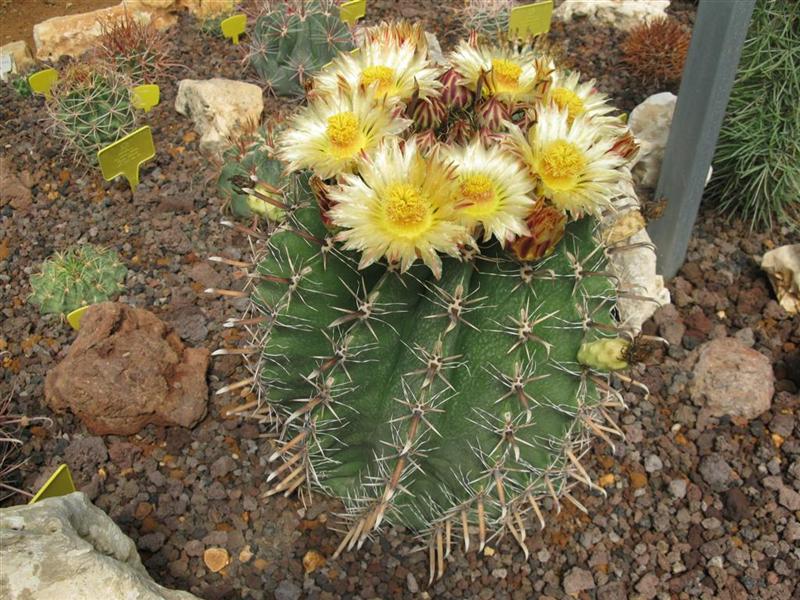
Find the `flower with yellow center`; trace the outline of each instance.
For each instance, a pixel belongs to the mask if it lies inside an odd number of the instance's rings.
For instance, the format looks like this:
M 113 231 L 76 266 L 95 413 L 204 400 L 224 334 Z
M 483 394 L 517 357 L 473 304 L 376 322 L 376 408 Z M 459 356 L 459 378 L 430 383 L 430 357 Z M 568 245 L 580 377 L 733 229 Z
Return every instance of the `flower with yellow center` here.
M 398 44 L 388 39 L 382 43 L 375 42 L 360 47 L 357 53 L 341 53 L 331 64 L 316 75 L 314 81 L 314 89 L 322 95 L 334 92 L 341 87 L 342 82 L 354 91 L 361 87 L 374 87 L 378 97 L 385 97 L 391 101 L 408 101 L 419 90 L 418 94 L 420 98 L 436 96 L 441 85 L 438 80 L 439 70 L 429 62 L 424 52 L 418 52 L 417 47 L 410 41 Z
M 418 257 L 431 269 L 436 277 L 440 277 L 442 265 L 439 253 L 458 255 L 460 245 L 471 240 L 466 228 L 457 221 L 454 203 L 458 183 L 450 164 L 435 154 L 425 159 L 418 150 L 415 137 L 403 143 L 397 138 L 390 138 L 369 158 L 360 164 L 358 175 L 344 175 L 342 184 L 331 191 L 330 196 L 333 206 L 329 212 L 332 223 L 342 229 L 336 239 L 344 242 L 344 248 L 362 252 L 359 268 L 364 268 L 384 257 L 390 262 L 398 262 L 401 270 L 406 271 Z
M 609 205 L 624 174 L 621 167 L 626 163 L 624 158 L 612 152 L 613 140 L 602 135 L 602 130 L 583 115 L 570 121 L 568 112 L 559 110 L 551 105 L 539 112 L 537 123 L 531 127 L 526 136 L 517 126 L 509 125 L 510 140 L 511 146 L 528 167 L 539 183 L 538 193 L 551 201 L 554 206 L 570 213 L 574 219 L 587 213 L 596 215 Z
M 458 179 L 455 206 L 459 220 L 472 231 L 480 226 L 483 230 L 483 240 L 487 241 L 493 236 L 502 243 L 517 236 L 527 234 L 526 218 L 535 203 L 531 196 L 535 186 L 533 179 L 516 157 L 496 146 L 488 149 L 477 139 L 466 147 L 449 147 L 444 150 L 444 156 L 454 163 Z
M 596 81 L 592 80 L 580 83 L 580 74 L 576 72 L 568 74 L 561 71 L 555 71 L 552 75 L 552 84 L 545 99 L 546 102 L 552 102 L 559 109 L 567 112 L 570 122 L 579 117 L 584 116 L 596 122 L 602 121 L 596 117 L 603 117 L 613 111 L 613 107 L 608 104 L 606 96 L 596 91 L 594 87 Z
M 552 68 L 550 61 L 528 49 L 516 50 L 481 45 L 476 47 L 463 40 L 450 57 L 450 62 L 461 77 L 461 84 L 476 92 L 478 82 L 484 73 L 483 95 L 494 96 L 501 100 L 513 103 L 522 102 L 532 102 L 541 98 L 549 78 L 549 74 Z
M 383 99 L 376 99 L 373 90 L 363 90 L 357 93 L 341 93 L 316 97 L 294 117 L 288 130 L 281 139 L 279 157 L 288 163 L 289 170 L 311 169 L 322 179 L 331 178 L 343 172 L 352 172 L 361 156 L 374 150 L 385 137 L 397 135 L 409 126 L 410 121 L 393 115 L 391 106 Z

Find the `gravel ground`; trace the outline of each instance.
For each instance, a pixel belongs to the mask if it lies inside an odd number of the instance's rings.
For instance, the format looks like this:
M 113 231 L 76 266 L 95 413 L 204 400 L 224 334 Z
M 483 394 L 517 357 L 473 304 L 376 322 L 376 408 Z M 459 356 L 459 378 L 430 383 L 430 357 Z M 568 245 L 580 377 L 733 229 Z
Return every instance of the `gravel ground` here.
M 235 303 L 201 296 L 203 288 L 237 286 L 230 273 L 203 261 L 211 253 L 237 257 L 246 246 L 244 238 L 219 225 L 222 203 L 214 187 L 215 167 L 200 155 L 190 124 L 172 109 L 178 78 L 247 77 L 236 50 L 224 41 L 198 35 L 191 20 L 185 18 L 171 33 L 176 66 L 162 87 L 162 103 L 148 117 L 158 144 L 158 157 L 144 168 L 141 184 L 134 197 L 123 183 L 106 184 L 94 173 L 79 174 L 44 130 L 42 100 L 22 100 L 7 86 L 0 87 L 0 137 L 4 161 L 14 173 L 28 172 L 33 202 L 26 210 L 0 206 L 0 343 L 7 351 L 0 376 L 0 396 L 12 393 L 17 411 L 54 417 L 51 428 L 32 427 L 26 431 L 21 486 L 34 490 L 59 462 L 68 462 L 79 486 L 137 542 L 147 569 L 160 584 L 190 590 L 206 600 L 245 598 L 565 598 L 571 595 L 602 600 L 633 598 L 797 598 L 800 594 L 800 420 L 796 412 L 800 377 L 800 318 L 789 318 L 776 302 L 758 265 L 761 253 L 789 241 L 786 230 L 752 235 L 743 223 L 725 223 L 706 209 L 698 221 L 686 265 L 670 285 L 676 308 L 662 309 L 645 329 L 672 339 L 670 351 L 660 352 L 637 372 L 653 393 L 649 399 L 626 392 L 629 410 L 617 416 L 628 436 L 614 451 L 598 443 L 587 462 L 588 471 L 603 482 L 608 498 L 582 490 L 579 495 L 591 516 L 570 508 L 549 515 L 547 530 L 528 537 L 529 561 L 510 539 L 494 540 L 484 555 L 455 553 L 442 580 L 427 586 L 427 557 L 404 531 L 395 531 L 355 552 L 325 563 L 341 539 L 329 526 L 338 505 L 319 497 L 307 510 L 297 498 L 264 497 L 269 443 L 259 422 L 223 417 L 226 408 L 241 401 L 212 394 L 227 381 L 246 376 L 236 356 L 214 361 L 210 373 L 209 416 L 193 430 L 150 426 L 134 437 L 92 437 L 72 415 L 52 415 L 43 402 L 43 380 L 76 335 L 56 318 L 42 318 L 27 301 L 29 276 L 50 253 L 83 240 L 115 247 L 129 267 L 125 302 L 147 308 L 174 325 L 187 343 L 215 348 L 234 342 L 220 324 L 236 310 Z M 770 358 L 777 379 L 772 409 L 752 421 L 711 417 L 691 400 L 687 389 L 699 344 L 722 335 L 735 336 Z M 552 36 L 577 68 L 593 78 L 626 110 L 653 91 L 636 87 L 619 68 L 618 36 L 576 22 L 568 31 L 556 24 Z M 454 41 L 454 9 L 460 2 L 453 0 L 433 11 L 416 3 L 374 2 L 371 16 L 420 18 L 446 42 Z M 217 574 L 210 571 L 202 556 L 209 547 L 227 550 L 231 563 Z M 692 5 L 679 3 L 678 17 L 691 23 Z M 270 98 L 265 113 L 272 116 L 284 107 Z

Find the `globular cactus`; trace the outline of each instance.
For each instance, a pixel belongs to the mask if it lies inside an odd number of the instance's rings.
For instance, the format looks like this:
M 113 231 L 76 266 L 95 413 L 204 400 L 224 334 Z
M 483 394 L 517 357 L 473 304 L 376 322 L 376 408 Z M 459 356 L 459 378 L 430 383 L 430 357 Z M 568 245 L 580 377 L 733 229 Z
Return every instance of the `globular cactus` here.
M 348 530 L 336 554 L 359 546 L 385 523 L 406 525 L 428 543 L 431 579 L 440 574 L 457 537 L 465 549 L 482 548 L 494 536 L 510 533 L 527 556 L 526 531 L 531 523 L 544 527 L 545 512 L 566 501 L 586 510 L 572 488 L 580 482 L 604 494 L 579 461 L 595 435 L 609 441 L 620 433 L 608 410 L 623 403 L 610 379 L 629 363 L 632 334 L 616 320 L 616 299 L 632 294 L 608 267 L 609 256 L 635 248 L 621 239 L 611 247 L 603 243 L 599 224 L 602 214 L 612 211 L 618 185 L 629 175 L 626 158 L 615 150 L 626 129 L 575 85 L 568 90 L 587 101 L 570 113 L 551 98 L 554 71 L 547 57 L 487 47 L 457 49 L 434 87 L 415 75 L 431 67 L 426 61 L 405 63 L 413 71 L 388 73 L 382 81 L 355 75 L 326 99 L 310 96 L 310 106 L 296 115 L 279 147 L 291 169 L 313 169 L 315 198 L 298 188 L 284 194 L 285 222 L 260 232 L 241 228 L 253 235 L 253 262 L 227 261 L 250 272 L 245 290 L 207 290 L 252 300 L 246 314 L 226 324 L 248 328 L 255 335 L 246 348 L 219 349 L 215 354 L 245 354 L 253 377 L 221 388 L 218 393 L 255 389 L 261 402 L 255 413 L 276 425 L 277 439 L 268 460 L 280 462 L 269 478 L 274 494 L 314 489 L 343 499 Z M 438 124 L 421 131 L 405 122 L 423 96 L 448 108 Z M 493 100 L 504 113 L 485 145 L 477 112 L 485 100 Z M 419 89 L 406 96 L 402 82 L 417 79 Z M 383 122 L 388 102 L 400 127 Z M 349 109 L 372 98 L 371 113 Z M 386 48 L 374 56 L 400 56 L 399 48 Z M 453 141 L 454 120 L 467 123 Z M 369 76 L 380 65 L 357 64 Z M 333 156 L 340 171 L 331 175 Z
M 627 66 L 630 73 L 646 85 L 657 85 L 674 84 L 680 81 L 691 38 L 691 32 L 684 28 L 682 24 L 673 18 L 661 17 L 638 25 L 629 32 L 622 43 L 623 61 Z
M 252 29 L 249 33 L 249 62 L 269 90 L 276 95 L 287 96 L 302 96 L 307 81 L 339 52 L 354 48 L 353 38 L 349 28 L 339 17 L 338 2 L 331 0 L 266 0 L 262 12 L 256 19 Z
M 227 206 L 233 215 L 240 217 L 250 217 L 255 216 L 278 222 L 285 212 L 269 201 L 277 194 L 279 195 L 287 180 L 283 173 L 285 167 L 275 156 L 274 128 L 272 124 L 260 126 L 251 124 L 244 127 L 242 133 L 232 140 L 230 145 L 223 153 L 223 162 L 217 184 L 219 191 L 227 201 Z
M 115 298 L 124 288 L 123 283 L 127 270 L 115 252 L 89 244 L 84 244 L 49 257 L 42 265 L 40 273 L 31 276 L 30 281 L 32 292 L 29 300 L 38 307 L 43 314 L 66 314 L 78 308 Z
M 465 4 L 463 10 L 459 12 L 459 18 L 466 34 L 477 34 L 480 39 L 491 41 L 501 39 L 508 35 L 509 25 L 509 18 L 511 10 L 517 4 L 516 0 L 468 0 Z
M 137 123 L 137 115 L 131 102 L 130 81 L 122 75 L 110 69 L 91 63 L 72 63 L 63 73 L 52 89 L 52 97 L 48 104 L 48 112 L 53 122 L 56 136 L 65 143 L 65 147 L 73 150 L 76 158 L 92 165 L 97 164 L 97 152 L 133 131 Z
M 169 64 L 166 49 L 167 37 L 150 21 L 144 20 L 125 11 L 122 15 L 101 21 L 101 34 L 97 41 L 94 51 L 99 61 L 124 74 L 137 84 L 155 83 L 161 76 Z

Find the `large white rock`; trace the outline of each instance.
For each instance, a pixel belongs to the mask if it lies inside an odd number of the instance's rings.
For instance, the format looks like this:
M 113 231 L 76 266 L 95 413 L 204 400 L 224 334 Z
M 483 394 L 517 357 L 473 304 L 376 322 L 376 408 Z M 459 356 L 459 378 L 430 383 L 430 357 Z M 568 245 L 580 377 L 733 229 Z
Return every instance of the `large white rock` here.
M 16 600 L 200 600 L 187 592 L 167 589 L 155 583 L 143 567 L 135 545 L 102 510 L 92 505 L 83 493 L 77 492 L 64 496 L 43 500 L 35 504 L 0 509 L 0 599 Z
M 629 30 L 642 22 L 646 22 L 654 18 L 666 16 L 666 9 L 669 5 L 669 0 L 565 0 L 554 11 L 553 16 L 558 19 L 567 22 L 577 17 L 585 17 L 597 25 L 614 27 L 624 30 Z
M 677 101 L 677 96 L 669 92 L 662 92 L 650 96 L 634 108 L 629 116 L 628 123 L 630 128 L 640 145 L 640 151 L 637 158 L 632 167 L 633 179 L 638 185 L 654 189 L 657 185 Z M 706 183 L 710 180 L 713 168 L 709 167 Z
M 792 244 L 779 247 L 766 253 L 763 257 L 761 267 L 767 274 L 773 286 L 780 305 L 790 314 L 800 314 L 800 244 Z
M 30 66 L 34 64 L 30 50 L 25 41 L 16 41 L 0 46 L 0 61 L 3 61 L 4 67 L 0 69 L 0 78 L 5 82 L 8 74 L 24 72 Z M 5 66 L 8 61 L 8 71 L 5 70 Z
M 223 12 L 230 12 L 233 7 L 233 0 L 123 0 L 119 5 L 108 7 L 85 13 L 55 17 L 37 24 L 33 27 L 33 34 L 36 50 L 36 58 L 43 60 L 56 60 L 62 55 L 78 56 L 92 47 L 102 32 L 101 21 L 119 18 L 127 11 L 130 15 L 145 22 L 152 21 L 156 27 L 163 29 L 174 24 L 180 11 L 187 10 L 201 18 L 205 18 Z
M 193 120 L 195 130 L 201 137 L 201 148 L 212 153 L 221 153 L 228 143 L 228 138 L 235 132 L 242 129 L 249 122 L 259 122 L 263 108 L 262 88 L 246 82 L 217 78 L 208 80 L 180 80 L 175 106 L 178 113 L 188 116 Z
M 641 330 L 643 323 L 649 319 L 659 307 L 670 303 L 669 290 L 665 287 L 663 277 L 656 272 L 656 257 L 651 239 L 643 227 L 631 235 L 627 242 L 616 244 L 620 246 L 635 246 L 635 248 L 609 253 L 610 270 L 619 278 L 621 288 L 648 300 L 625 297 L 618 298 L 618 305 L 621 323 L 637 332 Z M 633 186 L 630 175 L 621 182 L 614 204 L 620 212 L 610 216 L 601 223 L 602 234 L 606 238 L 613 235 L 612 229 L 618 225 L 628 211 L 638 212 L 640 203 Z

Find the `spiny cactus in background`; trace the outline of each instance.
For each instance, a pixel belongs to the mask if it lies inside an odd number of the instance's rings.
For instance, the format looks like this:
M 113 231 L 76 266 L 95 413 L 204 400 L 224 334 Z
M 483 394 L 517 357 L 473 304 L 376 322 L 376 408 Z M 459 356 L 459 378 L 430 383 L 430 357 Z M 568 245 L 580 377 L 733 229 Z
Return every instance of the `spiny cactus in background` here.
M 23 75 L 14 75 L 11 80 L 11 84 L 19 96 L 27 98 L 32 96 L 33 92 L 28 81 L 27 76 Z
M 12 412 L 11 401 L 12 396 L 9 395 L 0 400 L 0 503 L 18 493 L 25 495 L 30 495 L 17 487 L 17 472 L 26 460 L 17 460 L 18 449 L 22 446 L 22 440 L 18 437 L 21 430 L 33 424 L 43 423 L 48 425 L 52 423 L 50 419 L 43 417 L 30 417 Z M 0 357 L 7 352 L 0 351 Z
M 113 70 L 91 63 L 84 64 L 74 63 L 66 68 L 52 89 L 52 97 L 47 106 L 57 136 L 74 152 L 76 157 L 91 165 L 97 164 L 96 152 L 132 132 L 136 128 L 137 116 L 131 101 L 130 84 L 128 79 Z
M 135 84 L 154 83 L 160 78 L 168 64 L 168 57 L 166 51 L 167 37 L 152 22 L 143 20 L 125 11 L 122 15 L 100 21 L 102 32 L 95 47 L 95 53 L 100 62 L 127 75 Z
M 757 0 L 715 152 L 713 176 L 705 196 L 719 205 L 720 213 L 728 217 L 743 217 L 750 220 L 752 228 L 771 228 L 776 221 L 800 232 L 800 107 L 800 4 Z
M 269 200 L 281 191 L 287 180 L 296 176 L 284 176 L 284 165 L 275 157 L 274 124 L 271 123 L 260 127 L 255 124 L 251 124 L 243 128 L 243 132 L 231 141 L 231 145 L 223 154 L 223 163 L 217 184 L 219 190 L 228 202 L 227 206 L 236 217 L 249 217 L 255 215 L 274 221 L 280 220 L 284 212 Z
M 306 82 L 311 76 L 329 62 L 340 51 L 354 48 L 351 31 L 339 16 L 338 2 L 331 0 L 265 0 L 262 12 L 256 19 L 252 29 L 249 33 L 249 62 L 272 93 L 283 96 L 302 96 Z
M 649 85 L 673 84 L 680 81 L 692 34 L 675 19 L 667 17 L 661 17 L 639 25 L 630 31 L 623 42 L 623 61 L 627 64 L 629 72 L 643 83 Z
M 611 212 L 635 148 L 625 127 L 590 84 L 556 71 L 548 58 L 530 51 L 461 44 L 441 69 L 432 66 L 416 35 L 396 34 L 387 25 L 368 34 L 357 55 L 341 54 L 314 82 L 307 107 L 296 115 L 279 142 L 279 155 L 293 171 L 311 170 L 314 197 L 298 186 L 282 194 L 285 222 L 262 231 L 233 225 L 252 236 L 253 262 L 213 258 L 249 272 L 245 290 L 206 290 L 252 301 L 246 313 L 225 326 L 246 328 L 254 334 L 247 348 L 218 349 L 215 355 L 244 354 L 253 376 L 220 389 L 218 393 L 256 390 L 259 400 L 241 407 L 276 425 L 277 438 L 268 460 L 281 462 L 269 477 L 273 494 L 316 489 L 344 500 L 348 530 L 335 554 L 358 547 L 386 522 L 414 529 L 427 541 L 431 579 L 440 575 L 455 540 L 479 551 L 494 536 L 510 533 L 527 557 L 526 532 L 532 523 L 544 527 L 545 512 L 567 501 L 586 511 L 572 487 L 579 482 L 601 492 L 580 462 L 594 434 L 609 442 L 620 433 L 608 410 L 623 403 L 610 378 L 632 381 L 616 371 L 627 366 L 633 331 L 615 320 L 616 299 L 638 295 L 610 272 L 609 256 L 641 247 L 620 239 L 606 246 L 599 220 Z
M 87 244 L 82 244 L 63 253 L 56 253 L 42 264 L 41 272 L 30 277 L 32 292 L 30 301 L 38 307 L 43 314 L 66 314 L 80 307 L 113 299 L 124 289 L 123 283 L 127 270 L 114 251 Z
M 463 9 L 458 12 L 458 16 L 466 35 L 477 34 L 481 40 L 491 42 L 505 38 L 508 34 L 510 13 L 512 8 L 519 3 L 514 0 L 468 0 Z

